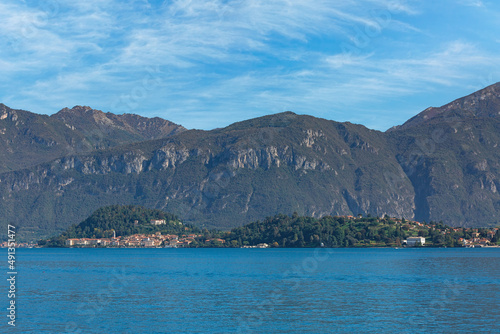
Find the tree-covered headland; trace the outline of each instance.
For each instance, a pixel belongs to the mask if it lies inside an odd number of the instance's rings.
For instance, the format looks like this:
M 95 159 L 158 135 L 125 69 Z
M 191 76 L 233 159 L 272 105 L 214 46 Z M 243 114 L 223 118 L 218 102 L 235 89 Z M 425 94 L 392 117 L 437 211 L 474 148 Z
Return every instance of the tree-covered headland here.
M 496 228 L 452 228 L 441 223 L 431 222 L 427 223 L 387 217 L 357 216 L 327 216 L 320 218 L 300 216 L 296 213 L 290 216 L 281 214 L 226 231 L 209 230 L 183 224 L 177 216 L 157 210 L 128 205 L 114 205 L 101 208 L 79 224 L 72 226 L 62 234 L 47 241 L 41 241 L 40 245 L 53 246 L 63 246 L 66 240 L 72 238 L 123 238 L 135 235 L 146 236 L 159 232 L 164 235 L 173 235 L 180 240 L 178 244 L 182 247 L 241 247 L 265 244 L 274 247 L 300 248 L 305 247 L 397 247 L 404 246 L 404 240 L 410 237 L 425 237 L 425 247 L 462 247 L 469 241 L 491 245 L 500 245 L 500 230 Z M 151 224 L 155 220 L 163 220 L 163 224 L 157 225 Z

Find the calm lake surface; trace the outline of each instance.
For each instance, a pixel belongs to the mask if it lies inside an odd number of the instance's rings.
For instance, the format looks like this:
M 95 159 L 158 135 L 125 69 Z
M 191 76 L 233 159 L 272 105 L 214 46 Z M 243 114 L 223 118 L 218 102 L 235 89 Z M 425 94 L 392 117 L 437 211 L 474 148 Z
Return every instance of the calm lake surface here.
M 5 283 L 1 333 L 253 333 L 500 333 L 500 249 L 220 249 L 18 249 L 17 254 L 17 320 L 15 329 L 7 325 L 7 283 Z

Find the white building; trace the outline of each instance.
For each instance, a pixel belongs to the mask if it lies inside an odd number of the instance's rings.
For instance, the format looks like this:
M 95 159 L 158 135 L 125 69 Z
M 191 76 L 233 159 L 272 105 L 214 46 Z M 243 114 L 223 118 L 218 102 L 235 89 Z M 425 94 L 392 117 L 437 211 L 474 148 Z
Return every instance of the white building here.
M 81 239 L 68 239 L 65 241 L 65 245 L 67 246 L 71 246 L 76 245 L 79 241 Z
M 419 244 L 420 245 L 424 245 L 425 243 L 425 238 L 423 237 L 408 237 L 406 241 L 407 246 L 415 246 Z
M 148 247 L 154 247 L 155 245 L 155 241 L 153 239 L 147 238 L 143 238 L 141 242 L 141 246 Z
M 150 220 L 150 223 L 153 225 L 161 225 L 166 224 L 166 221 L 163 219 L 159 220 L 155 219 L 151 219 L 153 220 Z

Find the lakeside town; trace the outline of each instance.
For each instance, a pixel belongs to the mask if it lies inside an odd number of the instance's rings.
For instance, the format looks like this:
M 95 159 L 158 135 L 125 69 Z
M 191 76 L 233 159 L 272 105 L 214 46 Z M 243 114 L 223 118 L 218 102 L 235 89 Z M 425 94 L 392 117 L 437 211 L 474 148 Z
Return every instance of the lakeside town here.
M 151 233 L 138 233 L 126 236 L 117 236 L 113 229 L 112 236 L 104 238 L 66 238 L 63 247 L 90 248 L 177 248 L 200 247 L 235 247 L 225 237 L 231 232 L 221 232 L 210 237 L 203 233 L 175 234 L 158 231 Z M 446 227 L 438 232 L 444 237 L 448 235 L 462 235 L 466 237 L 457 238 L 454 247 L 479 248 L 488 247 L 499 247 L 498 242 L 499 228 L 460 228 Z M 431 224 L 392 218 L 392 222 L 408 232 L 408 237 L 393 246 L 406 247 L 437 246 L 425 241 L 427 237 L 434 230 L 440 227 L 435 224 Z M 280 247 L 277 243 L 258 242 L 254 244 L 245 243 L 239 247 L 243 248 L 259 248 Z M 36 248 L 45 246 L 32 242 L 15 243 L 17 248 Z M 344 216 L 335 216 L 336 220 L 340 218 L 354 222 L 366 219 L 360 215 L 356 216 L 348 215 Z M 168 224 L 164 219 L 150 219 L 149 224 L 156 227 Z M 0 247 L 4 248 L 8 247 L 8 242 L 1 242 Z M 361 245 L 352 245 L 356 247 Z
M 189 247 L 191 243 L 196 242 L 195 239 L 203 236 L 201 235 L 193 234 L 178 236 L 180 235 L 170 234 L 163 235 L 160 231 L 153 234 L 136 234 L 128 236 L 107 238 L 74 238 L 66 240 L 65 245 L 69 247 L 75 246 L 80 247 L 90 247 L 94 246 L 107 247 L 128 247 L 132 248 L 143 247 L 170 248 Z M 206 240 L 208 241 L 214 241 L 223 243 L 226 241 L 222 239 L 216 239 Z
M 136 234 L 124 237 L 102 238 L 101 239 L 93 238 L 67 239 L 65 245 L 69 247 L 116 247 L 135 248 L 139 247 L 148 248 L 172 248 L 189 247 L 193 243 L 215 246 L 223 246 L 226 240 L 219 238 L 199 239 L 205 236 L 201 234 L 177 235 L 168 234 L 162 235 L 160 231 L 153 234 Z M 459 238 L 458 241 L 462 247 L 471 248 L 494 247 L 500 247 L 500 246 L 492 244 L 492 240 L 499 229 L 494 228 L 486 232 L 487 236 L 483 237 L 478 229 L 460 228 L 451 228 L 451 231 L 443 231 L 443 235 L 453 232 L 457 233 L 469 231 L 472 235 L 471 239 Z M 418 236 L 416 237 L 409 237 L 401 242 L 402 246 L 412 247 L 425 246 L 426 238 Z M 261 243 L 254 245 L 245 245 L 241 248 L 268 248 L 272 246 L 265 243 Z M 415 225 L 409 228 L 415 230 L 417 226 L 429 229 L 435 226 L 413 221 Z M 351 216 L 345 216 L 349 218 L 355 218 Z

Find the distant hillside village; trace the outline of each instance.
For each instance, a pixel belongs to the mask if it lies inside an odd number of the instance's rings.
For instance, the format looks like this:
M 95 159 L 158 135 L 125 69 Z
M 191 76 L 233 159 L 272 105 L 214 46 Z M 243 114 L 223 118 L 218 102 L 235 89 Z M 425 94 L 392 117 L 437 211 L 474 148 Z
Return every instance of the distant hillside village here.
M 130 236 L 106 238 L 77 238 L 67 239 L 65 242 L 65 246 L 90 247 L 134 247 L 132 248 L 141 247 L 163 247 L 167 248 L 188 247 L 196 240 L 194 239 L 202 236 L 194 234 L 180 236 L 168 234 L 163 236 L 161 232 L 157 232 L 149 235 L 145 234 L 135 234 Z
M 80 247 L 151 247 L 163 247 L 167 248 L 188 247 L 191 243 L 196 242 L 196 238 L 204 236 L 200 234 L 190 234 L 181 236 L 174 234 L 162 234 L 162 232 L 156 232 L 151 234 L 135 234 L 127 236 L 120 236 L 116 237 L 116 233 L 112 238 L 68 238 L 65 242 L 65 246 L 71 247 L 75 246 Z M 149 224 L 156 226 L 166 225 L 167 221 L 164 219 L 151 219 Z M 138 220 L 134 221 L 134 225 L 138 225 Z M 220 242 L 225 242 L 221 238 Z
M 22 242 L 20 243 L 16 243 L 15 246 L 17 248 L 33 248 L 38 247 L 40 246 L 36 243 L 32 242 Z M 0 248 L 8 248 L 9 246 L 9 242 L 5 241 L 5 242 L 0 243 Z
M 164 219 L 153 218 L 146 223 L 141 223 L 136 219 L 131 221 L 130 225 L 143 231 L 151 228 L 155 231 L 118 235 L 113 228 L 105 230 L 89 225 L 85 226 L 85 231 L 98 231 L 102 237 L 90 236 L 86 233 L 75 237 L 68 237 L 74 233 L 65 233 L 58 239 L 40 243 L 40 246 L 79 247 L 157 248 L 202 247 L 233 247 L 250 248 L 303 247 L 475 247 L 499 247 L 500 232 L 498 228 L 454 228 L 438 223 L 425 223 L 388 217 L 338 216 L 328 216 L 320 219 L 298 216 L 295 212 L 293 216 L 279 215 L 239 227 L 227 232 L 202 230 Z M 75 229 L 84 231 L 80 226 Z M 103 221 L 98 221 L 101 227 Z

